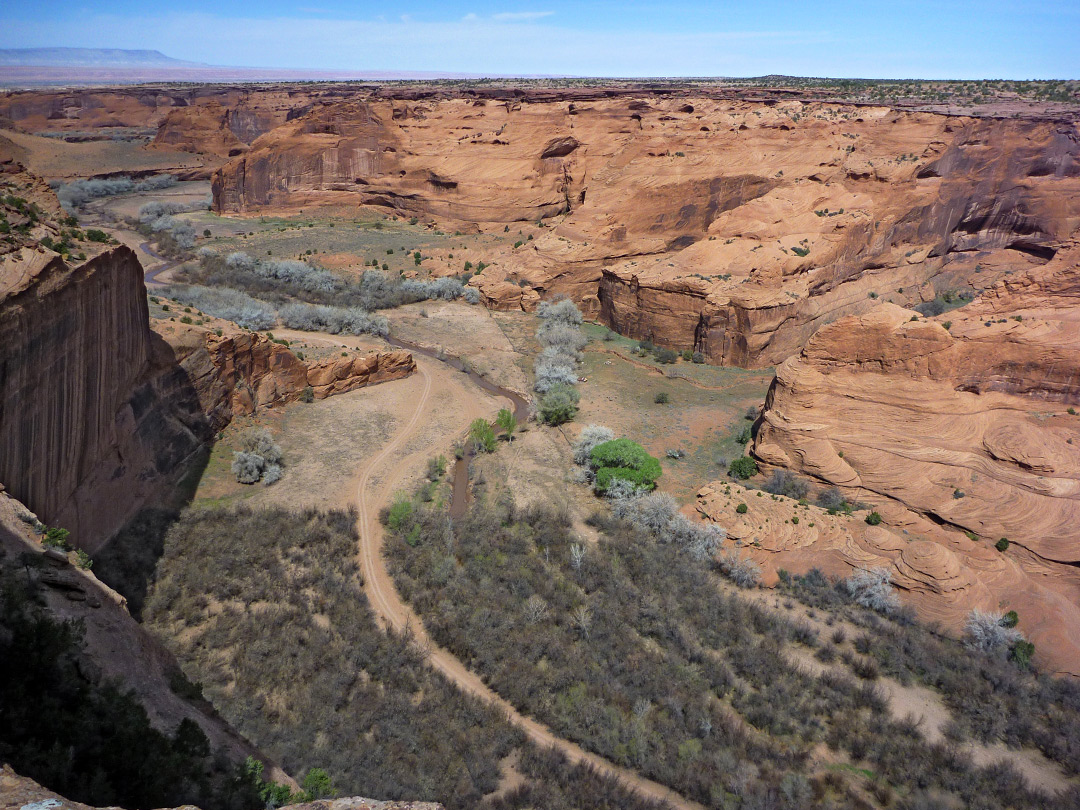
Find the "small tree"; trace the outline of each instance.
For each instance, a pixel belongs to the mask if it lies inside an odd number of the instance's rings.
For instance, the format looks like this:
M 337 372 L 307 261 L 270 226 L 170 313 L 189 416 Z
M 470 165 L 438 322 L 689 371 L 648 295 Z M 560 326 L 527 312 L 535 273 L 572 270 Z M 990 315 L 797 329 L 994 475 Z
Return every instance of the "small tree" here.
M 332 785 L 329 775 L 323 768 L 312 768 L 306 775 L 302 783 L 302 792 L 298 798 L 302 801 L 309 802 L 336 797 L 337 792 Z
M 891 585 L 891 572 L 883 567 L 861 569 L 843 581 L 843 587 L 853 600 L 864 607 L 883 613 L 888 614 L 895 612 L 899 607 L 900 601 Z
M 404 527 L 411 517 L 413 510 L 413 505 L 409 498 L 402 493 L 399 493 L 390 507 L 387 513 L 386 522 L 389 528 L 395 532 L 399 531 Z
M 570 617 L 571 623 L 579 633 L 583 639 L 588 640 L 592 621 L 592 614 L 590 609 L 587 604 L 581 604 L 571 612 Z
M 510 409 L 504 408 L 499 411 L 496 422 L 501 429 L 505 432 L 508 441 L 512 441 L 513 435 L 517 427 L 517 420 L 513 413 Z
M 538 594 L 534 594 L 525 602 L 524 613 L 527 624 L 536 624 L 543 620 L 547 617 L 549 610 L 547 602 Z
M 68 546 L 69 531 L 63 528 L 57 527 L 50 527 L 46 529 L 43 541 L 45 545 L 63 550 L 67 550 Z
M 478 418 L 471 423 L 469 435 L 475 452 L 481 452 L 492 453 L 496 448 L 497 444 L 494 431 L 490 424 L 483 418 Z
M 544 394 L 539 403 L 538 411 L 541 419 L 545 424 L 556 426 L 572 420 L 577 413 L 580 396 L 573 387 L 563 384 L 558 384 L 553 386 Z
M 998 652 L 1023 639 L 1021 633 L 1008 625 L 1007 618 L 1000 613 L 983 611 L 976 608 L 971 611 L 965 624 L 965 645 L 972 649 L 990 653 Z
M 656 481 L 663 472 L 659 460 L 652 456 L 640 445 L 628 439 L 617 439 L 595 446 L 590 454 L 590 465 L 596 472 L 595 490 L 599 493 L 604 493 L 615 478 L 623 478 L 644 489 L 654 489 Z
M 720 556 L 717 562 L 720 571 L 739 587 L 746 588 L 753 588 L 758 586 L 761 580 L 761 571 L 760 566 L 748 557 L 741 557 L 736 550 L 732 550 Z

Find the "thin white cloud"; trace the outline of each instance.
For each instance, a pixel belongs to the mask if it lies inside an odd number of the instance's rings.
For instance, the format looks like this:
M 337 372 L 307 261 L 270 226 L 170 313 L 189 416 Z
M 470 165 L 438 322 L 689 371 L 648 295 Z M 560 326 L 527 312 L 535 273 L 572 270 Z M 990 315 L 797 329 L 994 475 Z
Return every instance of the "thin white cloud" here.
M 1074 50 L 1065 59 L 1050 47 L 1039 57 L 991 52 L 976 56 L 933 49 L 923 54 L 907 48 L 900 54 L 886 35 L 854 39 L 842 34 L 797 30 L 709 31 L 586 30 L 548 20 L 496 20 L 490 17 L 439 21 L 406 19 L 332 19 L 321 17 L 242 18 L 199 13 L 170 12 L 133 17 L 87 11 L 49 20 L 10 20 L 0 27 L 0 47 L 90 46 L 87 32 L 93 32 L 93 47 L 154 48 L 174 57 L 216 65 L 340 71 L 415 71 L 461 73 L 476 75 L 563 75 L 624 77 L 793 75 L 928 78 L 983 75 L 1004 78 L 1051 78 L 1078 64 Z
M 493 14 L 491 18 L 498 21 L 519 22 L 523 22 L 534 21 L 554 15 L 554 11 L 524 11 L 522 12 L 502 12 Z

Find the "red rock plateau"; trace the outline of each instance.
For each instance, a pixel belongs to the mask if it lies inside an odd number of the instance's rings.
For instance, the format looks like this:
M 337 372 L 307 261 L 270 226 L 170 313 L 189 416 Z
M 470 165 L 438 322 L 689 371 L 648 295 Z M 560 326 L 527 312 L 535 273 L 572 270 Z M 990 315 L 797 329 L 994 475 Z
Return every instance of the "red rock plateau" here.
M 816 332 L 802 351 L 779 366 L 751 452 L 768 465 L 787 468 L 842 490 L 850 501 L 870 504 L 886 518 L 882 527 L 859 526 L 836 533 L 790 526 L 761 543 L 771 566 L 798 570 L 817 565 L 838 574 L 853 566 L 887 564 L 923 615 L 957 629 L 970 608 L 1018 610 L 1023 631 L 1036 642 L 1042 662 L 1051 669 L 1080 675 L 1080 417 L 1073 406 L 1080 405 L 1080 242 L 1069 242 L 1045 265 L 1011 275 L 969 305 L 929 320 L 887 302 L 862 316 L 846 317 Z M 725 524 L 731 521 L 712 484 L 701 492 L 704 511 Z M 994 547 L 1002 536 L 1011 542 L 1004 552 Z
M 151 330 L 141 263 L 128 247 L 91 242 L 60 221 L 60 208 L 49 188 L 10 161 L 0 164 L 1 215 L 10 232 L 0 243 L 0 482 L 50 524 L 66 527 L 83 547 L 92 552 L 141 505 L 160 492 L 213 435 L 234 416 L 297 399 L 308 385 L 317 398 L 408 375 L 415 368 L 411 354 L 395 351 L 306 363 L 269 338 L 232 328 L 217 335 L 209 329 L 157 321 Z M 61 256 L 58 245 L 65 237 L 73 243 L 69 253 Z

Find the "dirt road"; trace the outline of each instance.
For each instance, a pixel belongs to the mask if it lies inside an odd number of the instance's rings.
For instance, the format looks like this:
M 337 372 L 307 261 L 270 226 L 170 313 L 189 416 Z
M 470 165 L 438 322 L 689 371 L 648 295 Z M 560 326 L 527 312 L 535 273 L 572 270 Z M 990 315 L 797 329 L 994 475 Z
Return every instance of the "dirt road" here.
M 610 774 L 647 797 L 664 801 L 681 810 L 700 810 L 701 806 L 685 799 L 667 788 L 584 750 L 577 745 L 556 736 L 544 725 L 521 713 L 487 686 L 455 656 L 435 645 L 428 636 L 419 618 L 401 598 L 386 567 L 381 551 L 383 532 L 377 518 L 379 510 L 389 501 L 402 468 L 409 462 L 407 457 L 384 472 L 383 467 L 391 463 L 393 454 L 418 434 L 430 413 L 431 376 L 428 366 L 437 361 L 417 356 L 417 370 L 424 380 L 424 386 L 408 419 L 403 422 L 383 449 L 366 463 L 361 471 L 356 494 L 359 513 L 360 553 L 366 591 L 373 608 L 387 627 L 399 632 L 409 630 L 419 644 L 428 649 L 430 664 L 460 688 L 500 708 L 511 722 L 522 730 L 535 742 L 543 746 L 555 746 L 573 762 L 586 762 L 601 772 Z M 371 484 L 376 471 L 382 473 L 378 485 Z

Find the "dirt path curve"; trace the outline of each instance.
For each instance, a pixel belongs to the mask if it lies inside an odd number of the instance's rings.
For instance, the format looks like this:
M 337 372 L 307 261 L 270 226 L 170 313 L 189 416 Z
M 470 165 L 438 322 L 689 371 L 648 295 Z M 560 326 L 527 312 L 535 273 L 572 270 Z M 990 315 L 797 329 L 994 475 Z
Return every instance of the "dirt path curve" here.
M 559 748 L 572 762 L 585 762 L 604 774 L 610 774 L 647 797 L 663 801 L 680 810 L 702 810 L 701 805 L 685 799 L 668 788 L 609 762 L 554 734 L 544 725 L 522 714 L 506 700 L 492 690 L 457 658 L 432 642 L 419 618 L 401 598 L 386 567 L 381 553 L 382 531 L 377 519 L 378 512 L 393 493 L 394 475 L 386 475 L 377 487 L 372 487 L 372 476 L 394 452 L 403 446 L 423 425 L 431 389 L 431 377 L 425 366 L 432 361 L 418 357 L 417 370 L 424 380 L 424 386 L 411 415 L 396 431 L 384 448 L 363 466 L 357 487 L 357 505 L 359 513 L 360 555 L 365 582 L 364 586 L 374 610 L 387 627 L 399 632 L 410 631 L 418 643 L 429 651 L 428 662 L 461 689 L 497 707 L 504 712 L 508 720 L 540 746 Z

